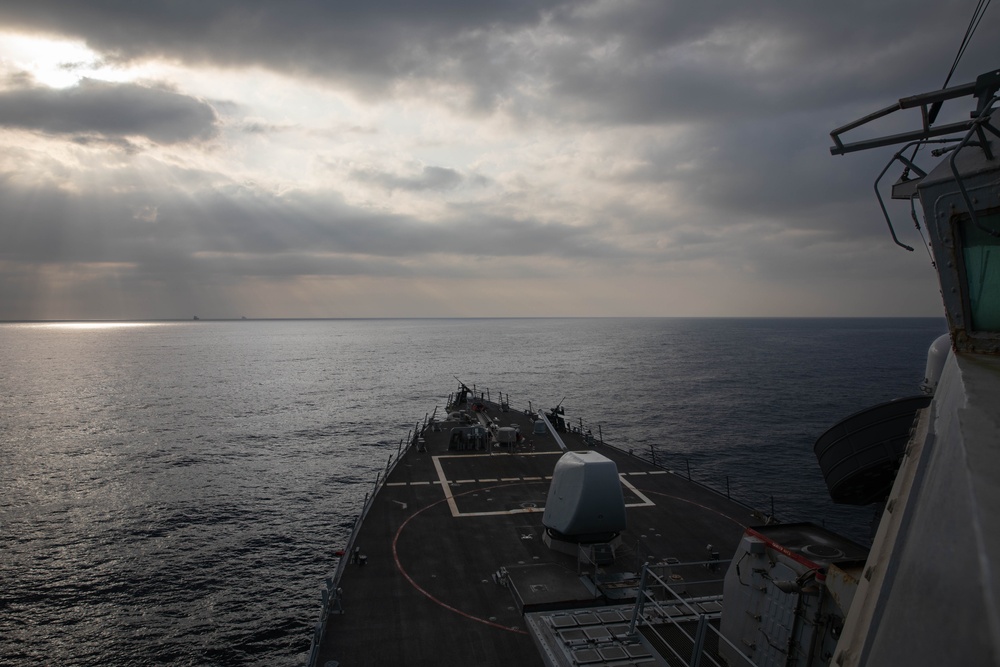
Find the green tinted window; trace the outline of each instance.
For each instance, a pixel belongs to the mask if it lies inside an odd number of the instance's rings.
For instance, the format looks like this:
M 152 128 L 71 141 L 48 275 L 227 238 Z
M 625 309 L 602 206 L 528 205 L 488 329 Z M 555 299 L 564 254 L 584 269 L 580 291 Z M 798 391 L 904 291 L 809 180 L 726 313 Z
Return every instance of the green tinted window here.
M 1000 239 L 983 231 L 967 220 L 962 225 L 962 244 L 971 319 L 972 330 L 996 332 L 1000 330 Z M 981 225 L 991 229 L 1000 230 L 1000 212 L 989 215 L 976 215 Z

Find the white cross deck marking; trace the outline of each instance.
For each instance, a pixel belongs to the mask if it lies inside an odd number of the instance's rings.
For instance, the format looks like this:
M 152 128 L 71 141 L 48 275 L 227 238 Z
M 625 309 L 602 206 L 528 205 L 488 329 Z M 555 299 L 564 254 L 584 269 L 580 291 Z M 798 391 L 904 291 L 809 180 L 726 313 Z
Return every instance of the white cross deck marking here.
M 623 485 L 628 487 L 635 495 L 644 502 L 638 503 L 627 503 L 625 507 L 633 507 L 654 506 L 655 504 L 647 497 L 632 485 L 623 475 L 618 475 Z
M 475 512 L 460 512 L 451 489 L 451 484 L 466 484 L 477 483 L 475 479 L 447 480 L 440 459 L 451 458 L 473 458 L 469 456 L 442 455 L 444 456 L 433 456 L 432 460 L 439 478 L 433 483 L 441 485 L 451 513 L 453 517 L 472 517 L 493 516 L 540 512 L 544 511 L 544 507 L 525 507 L 507 510 Z M 643 507 L 656 505 L 650 499 L 637 489 L 626 479 L 626 475 L 631 474 L 646 475 L 645 471 L 644 472 L 619 473 L 619 478 L 622 484 L 630 490 L 642 502 L 632 503 L 626 503 L 624 507 Z M 535 482 L 552 479 L 551 476 L 527 476 L 523 477 L 508 477 L 496 479 L 489 478 L 479 479 L 478 483 L 508 482 Z M 526 455 L 536 456 L 547 455 L 561 455 L 563 452 L 541 452 Z M 430 482 L 411 482 L 410 485 L 425 484 L 430 484 Z M 656 471 L 650 474 L 664 473 L 667 471 Z M 480 458 L 492 455 L 473 455 Z M 401 485 L 405 483 L 394 483 L 391 485 Z

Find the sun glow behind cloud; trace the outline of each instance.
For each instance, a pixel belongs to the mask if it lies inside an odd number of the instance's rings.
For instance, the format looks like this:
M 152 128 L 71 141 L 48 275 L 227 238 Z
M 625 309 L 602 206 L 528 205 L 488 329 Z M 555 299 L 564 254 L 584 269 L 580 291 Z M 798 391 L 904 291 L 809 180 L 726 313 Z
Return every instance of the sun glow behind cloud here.
M 140 74 L 131 68 L 115 67 L 104 62 L 99 54 L 90 49 L 82 41 L 61 39 L 43 36 L 0 32 L 0 56 L 7 70 L 26 72 L 39 84 L 53 88 L 66 88 L 76 85 L 84 78 L 94 78 L 106 81 L 122 82 L 136 79 Z

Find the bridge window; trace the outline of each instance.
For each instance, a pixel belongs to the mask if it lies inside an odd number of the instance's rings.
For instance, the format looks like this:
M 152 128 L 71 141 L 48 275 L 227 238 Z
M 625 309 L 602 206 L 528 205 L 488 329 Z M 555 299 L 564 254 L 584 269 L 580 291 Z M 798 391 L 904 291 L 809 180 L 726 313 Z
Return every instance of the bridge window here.
M 972 224 L 971 220 L 965 218 L 961 223 L 962 254 L 971 321 L 972 331 L 1000 332 L 1000 238 L 991 235 Z M 980 225 L 995 230 L 1000 230 L 1000 211 L 986 215 L 976 214 Z

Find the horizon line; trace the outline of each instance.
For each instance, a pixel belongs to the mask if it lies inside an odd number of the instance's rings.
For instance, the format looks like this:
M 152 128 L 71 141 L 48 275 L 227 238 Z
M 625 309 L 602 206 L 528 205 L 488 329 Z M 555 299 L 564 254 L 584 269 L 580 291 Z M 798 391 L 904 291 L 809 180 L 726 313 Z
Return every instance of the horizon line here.
M 283 317 L 226 317 L 158 318 L 91 318 L 27 319 L 0 319 L 0 324 L 47 324 L 70 323 L 130 323 L 161 322 L 165 323 L 206 322 L 328 321 L 397 320 L 523 320 L 527 319 L 546 320 L 571 319 L 818 319 L 945 319 L 944 314 L 932 316 L 928 315 L 668 315 L 607 315 L 517 316 L 405 316 Z

